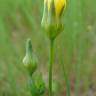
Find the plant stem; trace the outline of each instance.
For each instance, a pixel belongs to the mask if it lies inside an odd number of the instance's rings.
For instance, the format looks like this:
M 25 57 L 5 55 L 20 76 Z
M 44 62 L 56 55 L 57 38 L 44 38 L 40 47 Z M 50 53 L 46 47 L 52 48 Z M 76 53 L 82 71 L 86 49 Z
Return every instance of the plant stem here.
M 53 53 L 54 49 L 53 47 L 54 43 L 54 40 L 50 40 L 50 56 L 49 69 L 49 96 L 52 96 L 52 72 L 53 62 L 53 58 L 54 56 L 53 55 L 54 51 Z
M 76 67 L 76 75 L 75 88 L 75 96 L 78 96 L 79 95 L 79 91 L 80 81 L 80 63 L 78 63 Z
M 33 94 L 32 91 L 32 79 L 31 75 L 29 75 L 28 80 L 28 89 L 30 90 L 31 96 Z
M 64 64 L 62 64 L 63 74 L 65 80 L 66 86 L 66 93 L 67 95 L 65 96 L 71 96 L 70 89 L 70 82 L 68 76 L 68 74 L 65 68 Z

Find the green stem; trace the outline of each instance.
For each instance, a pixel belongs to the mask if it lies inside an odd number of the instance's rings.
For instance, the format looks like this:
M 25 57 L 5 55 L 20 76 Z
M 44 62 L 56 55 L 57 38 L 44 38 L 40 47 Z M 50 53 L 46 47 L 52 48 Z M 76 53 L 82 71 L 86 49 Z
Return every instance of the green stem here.
M 32 83 L 32 79 L 31 75 L 29 75 L 28 82 L 28 89 L 30 90 L 31 96 L 32 96 L 33 92 L 32 94 L 32 85 L 33 87 Z
M 65 96 L 71 96 L 70 89 L 70 82 L 68 76 L 68 74 L 65 68 L 64 64 L 62 64 L 63 74 L 65 80 L 66 86 L 66 93 L 67 95 Z
M 54 49 L 53 47 L 54 43 L 54 40 L 50 40 L 50 57 L 49 70 L 49 96 L 52 96 L 52 72 L 53 62 L 53 58 L 54 56 L 53 55 L 54 51 L 53 53 Z
M 80 62 L 79 60 L 76 66 L 76 75 L 75 88 L 75 96 L 78 96 L 79 94 L 80 81 Z M 81 64 L 82 64 L 82 63 L 81 62 Z

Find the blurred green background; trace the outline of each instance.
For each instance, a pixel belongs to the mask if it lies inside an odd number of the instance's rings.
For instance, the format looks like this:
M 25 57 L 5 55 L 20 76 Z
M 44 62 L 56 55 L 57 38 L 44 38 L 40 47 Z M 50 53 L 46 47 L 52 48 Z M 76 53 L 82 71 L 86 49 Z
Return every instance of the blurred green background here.
M 26 40 L 27 38 L 31 38 L 33 47 L 33 49 L 38 58 L 39 63 L 38 66 L 38 72 L 41 71 L 43 75 L 46 82 L 47 80 L 47 71 L 49 56 L 48 51 L 49 53 L 49 41 L 47 37 L 42 31 L 41 26 L 41 22 L 43 10 L 43 0 L 0 0 L 0 96 L 30 96 L 27 86 L 26 82 L 27 80 L 27 76 L 26 72 L 23 67 L 22 60 L 25 54 L 25 46 Z M 64 82 L 64 79 L 62 75 L 63 71 L 61 68 L 62 63 L 64 65 L 70 79 L 71 83 L 71 93 L 74 94 L 74 83 L 77 75 L 78 75 L 80 86 L 80 96 L 88 96 L 84 94 L 89 94 L 90 91 L 92 91 L 92 95 L 87 95 L 90 96 L 96 96 L 95 92 L 94 91 L 96 87 L 96 55 L 96 4 L 96 0 L 67 0 L 67 7 L 65 12 L 64 13 L 64 18 L 65 30 L 59 35 L 55 41 L 55 50 L 54 57 L 55 55 L 54 62 L 55 62 L 54 67 L 54 78 L 61 82 L 59 83 Z M 65 96 L 63 92 L 65 90 L 64 85 L 61 84 L 62 95 L 59 96 Z

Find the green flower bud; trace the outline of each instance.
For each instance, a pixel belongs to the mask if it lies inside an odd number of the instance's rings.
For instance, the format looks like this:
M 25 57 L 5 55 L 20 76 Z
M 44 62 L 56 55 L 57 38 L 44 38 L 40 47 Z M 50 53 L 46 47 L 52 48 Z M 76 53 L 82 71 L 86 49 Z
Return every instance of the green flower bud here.
M 46 88 L 45 89 L 45 84 L 43 79 L 42 74 L 38 74 L 34 76 L 36 77 L 33 79 L 32 88 L 32 94 L 35 96 L 43 96 L 45 92 Z
M 37 67 L 37 59 L 33 52 L 32 47 L 31 40 L 29 38 L 26 43 L 26 54 L 23 60 L 23 63 L 29 74 L 32 75 L 35 71 Z

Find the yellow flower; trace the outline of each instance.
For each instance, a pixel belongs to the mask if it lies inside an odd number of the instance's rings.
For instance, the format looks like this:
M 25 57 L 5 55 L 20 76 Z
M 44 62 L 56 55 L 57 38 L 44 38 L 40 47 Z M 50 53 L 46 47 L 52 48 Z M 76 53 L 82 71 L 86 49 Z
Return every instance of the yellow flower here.
M 53 0 L 55 9 L 55 13 L 57 17 L 60 16 L 61 12 L 62 14 L 63 9 L 67 8 L 66 7 L 66 0 Z M 50 8 L 51 0 L 45 0 L 45 4 L 47 1 L 48 10 L 50 10 Z
M 44 0 L 44 8 L 42 20 L 41 24 L 44 31 L 45 33 L 46 31 L 47 36 L 51 39 L 55 39 L 58 34 L 64 30 L 63 21 L 62 23 L 62 18 L 61 18 L 63 10 L 66 8 L 66 0 Z

